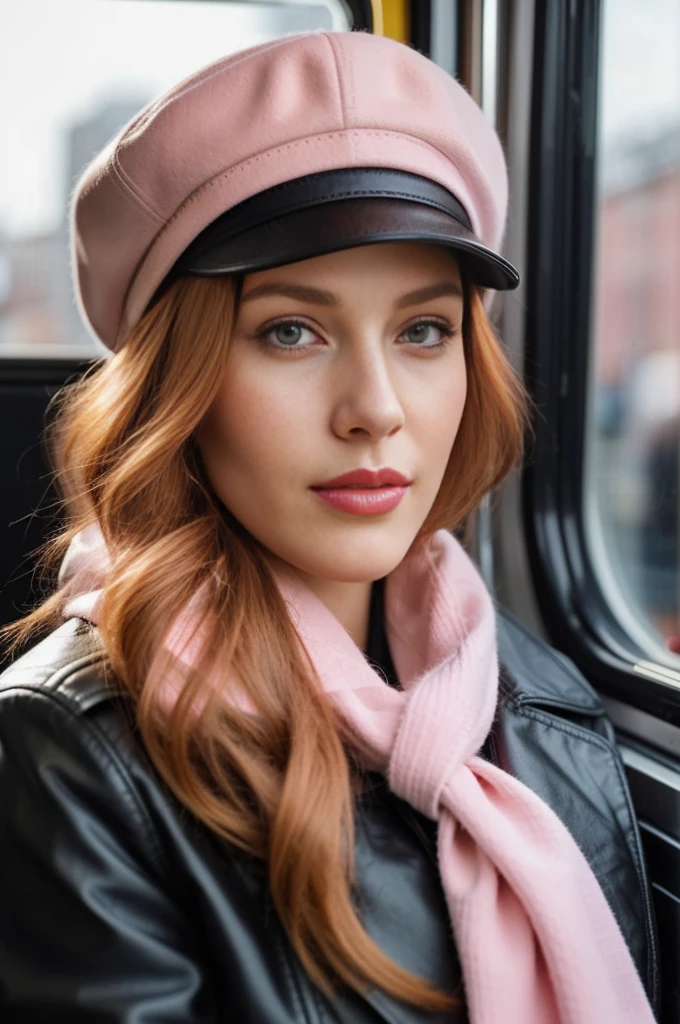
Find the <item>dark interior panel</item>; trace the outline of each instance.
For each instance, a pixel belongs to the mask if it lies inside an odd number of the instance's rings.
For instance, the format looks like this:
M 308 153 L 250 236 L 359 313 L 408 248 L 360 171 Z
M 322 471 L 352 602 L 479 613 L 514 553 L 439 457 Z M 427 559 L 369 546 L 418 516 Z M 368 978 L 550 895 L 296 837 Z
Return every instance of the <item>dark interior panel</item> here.
M 47 449 L 43 439 L 46 414 L 51 399 L 62 384 L 77 375 L 79 366 L 71 364 L 47 368 L 41 363 L 40 370 L 43 380 L 23 383 L 6 378 L 33 369 L 16 365 L 1 375 L 6 379 L 0 385 L 0 426 L 3 434 L 0 449 L 0 624 L 7 624 L 31 608 L 40 592 L 40 577 L 35 573 L 36 552 L 48 536 L 58 529 L 59 521 L 57 493 L 49 478 Z M 6 650 L 0 648 L 0 664 L 7 660 Z

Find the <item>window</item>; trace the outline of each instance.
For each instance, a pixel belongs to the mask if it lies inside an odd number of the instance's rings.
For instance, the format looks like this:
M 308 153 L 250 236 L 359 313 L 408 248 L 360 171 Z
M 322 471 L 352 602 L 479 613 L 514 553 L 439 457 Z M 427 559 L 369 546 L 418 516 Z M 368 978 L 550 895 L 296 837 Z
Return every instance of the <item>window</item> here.
M 100 353 L 79 320 L 72 296 L 68 254 L 67 217 L 69 195 L 86 164 L 142 106 L 195 69 L 230 52 L 296 31 L 349 28 L 339 0 L 314 3 L 229 3 L 176 0 L 25 0 L 5 6 L 2 20 L 3 45 L 0 69 L 0 198 L 0 357 L 58 356 L 81 358 Z
M 602 26 L 598 134 L 593 328 L 594 342 L 588 433 L 588 474 L 585 490 L 591 554 L 607 599 L 626 632 L 655 659 L 665 661 L 680 649 L 680 65 L 678 58 L 680 4 L 675 0 L 604 0 Z

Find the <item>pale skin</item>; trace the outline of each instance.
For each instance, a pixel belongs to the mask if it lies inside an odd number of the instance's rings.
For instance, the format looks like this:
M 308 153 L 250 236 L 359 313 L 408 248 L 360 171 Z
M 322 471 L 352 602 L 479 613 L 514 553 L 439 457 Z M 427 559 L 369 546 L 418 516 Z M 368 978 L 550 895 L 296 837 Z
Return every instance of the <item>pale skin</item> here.
M 275 565 L 298 576 L 331 611 L 361 648 L 366 647 L 371 585 L 394 569 L 407 553 L 435 500 L 459 426 L 466 397 L 466 371 L 462 338 L 463 294 L 459 269 L 450 249 L 411 242 L 378 244 L 351 249 L 246 276 L 223 377 L 216 399 L 198 433 L 198 443 L 212 486 L 227 508 L 268 550 Z M 312 488 L 358 468 L 376 469 L 394 468 L 410 481 L 396 509 L 364 517 L 327 505 Z

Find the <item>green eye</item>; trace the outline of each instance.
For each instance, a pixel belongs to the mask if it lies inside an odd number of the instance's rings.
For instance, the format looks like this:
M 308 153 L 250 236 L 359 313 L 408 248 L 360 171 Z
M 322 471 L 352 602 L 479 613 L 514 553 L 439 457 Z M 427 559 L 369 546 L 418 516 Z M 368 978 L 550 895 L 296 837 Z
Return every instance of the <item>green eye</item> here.
M 300 321 L 289 319 L 275 322 L 260 329 L 253 337 L 272 349 L 281 353 L 285 351 L 292 352 L 297 351 L 302 352 L 315 347 L 319 340 L 317 333 L 313 328 Z
M 272 329 L 271 334 L 279 344 L 289 347 L 295 346 L 301 339 L 304 329 L 300 324 L 290 322 L 288 323 L 282 323 Z
M 442 336 L 446 335 L 446 329 L 444 325 L 428 321 L 424 321 L 413 324 L 404 331 L 402 337 L 409 343 L 424 347 L 428 347 L 436 345 L 442 340 Z
M 420 344 L 428 339 L 429 332 L 431 328 L 431 324 L 418 324 L 409 328 L 405 333 L 405 337 L 411 342 Z

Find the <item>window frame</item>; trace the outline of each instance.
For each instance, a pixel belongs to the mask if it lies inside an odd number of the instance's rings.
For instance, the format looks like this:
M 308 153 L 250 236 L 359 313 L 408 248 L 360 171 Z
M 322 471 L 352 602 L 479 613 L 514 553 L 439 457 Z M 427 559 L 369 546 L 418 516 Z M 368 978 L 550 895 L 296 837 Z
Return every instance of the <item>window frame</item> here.
M 595 686 L 611 697 L 680 726 L 680 672 L 649 660 L 649 655 L 625 631 L 606 601 L 587 543 L 585 512 L 585 470 L 593 324 L 599 64 L 601 49 L 602 0 L 559 0 L 536 6 L 529 169 L 527 293 L 525 380 L 536 407 L 533 445 L 523 477 L 523 519 L 534 584 L 546 630 L 554 644 L 567 652 Z

